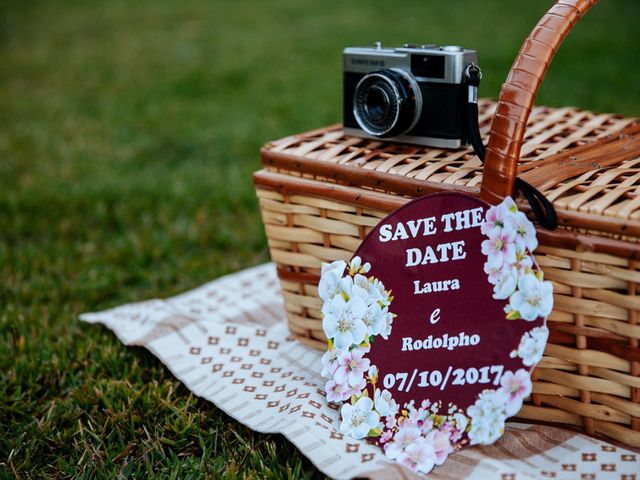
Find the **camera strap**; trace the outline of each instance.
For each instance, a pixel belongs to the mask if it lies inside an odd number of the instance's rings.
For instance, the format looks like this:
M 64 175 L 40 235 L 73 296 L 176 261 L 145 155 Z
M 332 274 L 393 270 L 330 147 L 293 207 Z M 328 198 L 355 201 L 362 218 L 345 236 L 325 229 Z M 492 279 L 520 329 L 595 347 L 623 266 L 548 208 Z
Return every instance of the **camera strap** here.
M 481 137 L 479 125 L 478 98 L 478 90 L 480 82 L 482 78 L 482 73 L 479 67 L 473 63 L 468 65 L 465 71 L 468 87 L 468 136 L 475 153 L 482 162 L 484 161 L 486 150 Z M 516 176 L 515 185 L 516 191 L 521 192 L 531 207 L 533 213 L 538 223 L 544 228 L 552 230 L 557 227 L 557 215 L 553 204 L 537 188 Z

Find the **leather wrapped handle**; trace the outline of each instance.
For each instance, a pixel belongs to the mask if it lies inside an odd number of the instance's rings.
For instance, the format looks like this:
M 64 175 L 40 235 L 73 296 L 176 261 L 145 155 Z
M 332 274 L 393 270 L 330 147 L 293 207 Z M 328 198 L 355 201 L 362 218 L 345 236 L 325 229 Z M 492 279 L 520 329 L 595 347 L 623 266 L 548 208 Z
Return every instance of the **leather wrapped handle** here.
M 539 87 L 558 48 L 575 24 L 599 0 L 558 0 L 555 4 L 541 19 L 525 41 L 513 64 L 500 93 L 496 112 L 492 122 L 484 164 L 481 197 L 490 203 L 498 203 L 506 196 L 513 195 L 521 149 L 527 122 Z

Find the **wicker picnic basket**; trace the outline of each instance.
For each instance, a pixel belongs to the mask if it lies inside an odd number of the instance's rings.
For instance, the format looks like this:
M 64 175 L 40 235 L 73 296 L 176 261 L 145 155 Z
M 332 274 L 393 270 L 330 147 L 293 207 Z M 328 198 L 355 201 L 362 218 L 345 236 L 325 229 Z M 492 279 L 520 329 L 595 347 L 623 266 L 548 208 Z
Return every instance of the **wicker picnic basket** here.
M 528 37 L 514 63 L 497 102 L 479 102 L 481 132 L 489 140 L 484 167 L 469 148 L 454 151 L 367 140 L 345 135 L 338 125 L 270 142 L 261 150 L 263 168 L 254 175 L 272 259 L 276 263 L 291 332 L 301 341 L 325 349 L 317 287 L 321 262 L 349 258 L 367 234 L 385 215 L 417 196 L 440 191 L 466 192 L 494 203 L 513 193 L 516 174 L 539 189 L 555 204 L 560 228 L 552 231 L 538 228 L 539 245 L 535 256 L 555 289 L 554 310 L 547 321 L 551 332 L 545 356 L 534 372 L 534 391 L 518 418 L 576 426 L 588 433 L 604 435 L 631 446 L 640 447 L 640 191 L 640 121 L 570 108 L 533 107 L 536 92 L 559 45 L 579 18 L 597 2 L 592 0 L 560 0 L 551 8 Z

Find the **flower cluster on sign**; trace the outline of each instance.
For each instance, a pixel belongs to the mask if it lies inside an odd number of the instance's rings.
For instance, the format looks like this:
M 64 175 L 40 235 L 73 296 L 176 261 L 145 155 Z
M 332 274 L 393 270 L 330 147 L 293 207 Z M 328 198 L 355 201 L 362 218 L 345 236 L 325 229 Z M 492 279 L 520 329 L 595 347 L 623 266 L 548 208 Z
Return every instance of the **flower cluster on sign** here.
M 540 317 L 546 318 L 550 313 L 553 305 L 552 284 L 544 281 L 541 270 L 533 271 L 534 260 L 530 253 L 536 249 L 538 244 L 534 226 L 523 213 L 518 211 L 515 202 L 508 196 L 500 205 L 490 207 L 480 231 L 489 238 L 481 243 L 482 253 L 488 257 L 483 269 L 494 288 L 493 298 L 501 300 L 510 299 L 505 309 L 508 319 L 523 319 L 532 321 Z
M 552 309 L 552 285 L 545 281 L 531 254 L 537 246 L 534 227 L 510 198 L 491 208 L 470 196 L 449 194 L 419 199 L 383 220 L 369 236 L 349 263 L 341 260 L 323 265 L 318 290 L 322 302 L 323 328 L 328 340 L 328 349 L 322 358 L 322 374 L 327 380 L 325 391 L 329 402 L 342 403 L 340 431 L 357 439 L 367 438 L 383 448 L 387 456 L 422 474 L 443 463 L 449 454 L 467 445 L 494 443 L 503 433 L 506 418 L 517 413 L 532 389 L 530 370 L 542 357 L 548 334 L 544 321 Z M 488 315 L 494 321 L 505 322 L 503 331 L 469 316 L 470 307 L 455 295 L 466 297 L 479 320 Z M 485 311 L 477 301 L 486 291 L 488 307 Z M 486 288 L 476 285 L 478 272 L 484 276 Z M 425 245 L 417 243 L 431 236 L 437 241 Z M 458 267 L 433 266 L 458 261 Z M 438 215 L 414 215 L 428 210 Z M 387 245 L 394 242 L 400 247 L 391 250 Z M 510 345 L 495 348 L 502 340 Z M 505 350 L 502 357 L 493 350 Z M 495 314 L 502 311 L 501 320 Z

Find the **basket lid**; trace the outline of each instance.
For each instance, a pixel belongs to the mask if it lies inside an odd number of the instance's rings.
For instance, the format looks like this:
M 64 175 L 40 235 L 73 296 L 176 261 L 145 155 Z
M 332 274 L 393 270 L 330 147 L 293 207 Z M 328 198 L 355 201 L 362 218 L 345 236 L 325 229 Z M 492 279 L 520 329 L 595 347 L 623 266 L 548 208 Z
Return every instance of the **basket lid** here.
M 640 120 L 611 114 L 599 114 L 571 107 L 561 108 L 535 107 L 530 115 L 522 148 L 519 176 L 542 191 L 553 203 L 558 213 L 559 225 L 563 228 L 636 243 L 640 243 Z M 412 198 L 436 191 L 460 191 L 479 196 L 483 166 L 470 147 L 452 150 L 365 139 L 344 134 L 340 124 L 292 136 L 267 143 L 261 151 L 262 163 L 267 169 L 289 174 Z M 487 136 L 496 102 L 482 99 L 479 103 L 481 133 Z

